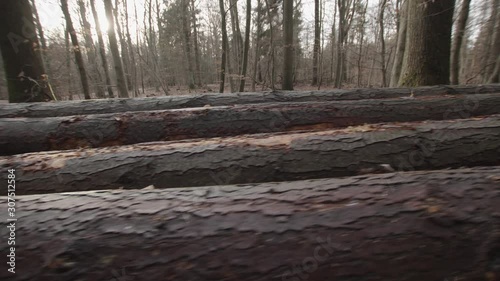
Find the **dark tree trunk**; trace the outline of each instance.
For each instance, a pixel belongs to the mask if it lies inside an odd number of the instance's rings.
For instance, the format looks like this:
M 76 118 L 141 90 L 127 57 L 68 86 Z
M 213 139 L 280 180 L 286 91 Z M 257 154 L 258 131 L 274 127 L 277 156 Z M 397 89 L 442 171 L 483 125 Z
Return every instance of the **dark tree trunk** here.
M 224 6 L 224 0 L 219 0 L 219 6 L 221 14 L 221 24 L 222 42 L 221 63 L 220 76 L 219 93 L 224 93 L 225 81 L 226 64 L 227 58 L 227 51 L 228 41 L 226 23 L 226 12 Z
M 408 2 L 408 26 L 406 47 L 402 71 L 399 85 L 411 87 L 429 85 L 449 84 L 450 77 L 450 56 L 452 23 L 455 0 L 442 0 L 438 1 L 418 0 L 413 0 Z
M 9 96 L 9 102 L 14 103 L 43 101 L 50 100 L 51 97 L 48 86 L 46 88 L 44 75 L 46 75 L 40 50 L 41 50 L 33 19 L 33 15 L 30 4 L 28 0 L 3 0 L 0 12 L 0 47 L 6 78 Z
M 193 29 L 193 43 L 194 51 L 195 63 L 197 82 L 198 87 L 202 87 L 203 85 L 203 81 L 201 77 L 200 53 L 198 40 L 198 27 L 197 16 L 197 12 L 195 4 L 195 0 L 191 0 L 191 10 Z
M 284 40 L 283 75 L 282 90 L 293 90 L 293 83 L 294 49 L 294 45 L 293 38 L 294 40 L 293 25 L 293 0 L 283 0 L 283 12 Z M 317 82 L 317 65 L 316 67 L 316 84 Z M 315 83 L 314 78 L 313 79 L 313 83 Z
M 241 70 L 241 75 L 239 88 L 239 92 L 244 92 L 244 89 L 246 80 L 248 61 L 248 56 L 250 45 L 250 39 L 251 17 L 251 0 L 247 0 L 246 7 L 247 11 L 246 12 L 245 36 L 244 48 L 243 53 L 243 60 Z
M 145 98 L 110 100 L 70 101 L 55 103 L 5 104 L 0 104 L 0 118 L 13 117 L 48 117 L 93 114 L 113 113 L 131 111 L 143 111 L 172 109 L 210 106 L 229 106 L 239 104 L 251 104 L 285 102 L 308 102 L 331 101 L 376 99 L 399 98 L 409 97 L 412 93 L 415 97 L 436 96 L 452 96 L 469 94 L 500 93 L 500 85 L 459 86 L 439 86 L 412 88 L 375 89 L 356 89 L 313 91 L 269 92 L 243 93 L 237 94 L 211 94 L 176 96 Z
M 151 184 L 160 188 L 265 182 L 346 176 L 367 173 L 431 169 L 454 167 L 488 165 L 500 165 L 500 115 L 485 118 L 454 121 L 431 121 L 420 123 L 397 123 L 355 127 L 351 129 L 298 133 L 280 133 L 219 139 L 208 139 L 179 142 L 169 142 L 79 151 L 36 153 L 0 158 L 0 166 L 4 169 L 15 169 L 17 174 L 18 195 L 123 188 L 142 188 Z M 7 172 L 1 179 L 7 181 Z M 6 195 L 6 188 L 0 194 Z
M 500 251 L 500 210 L 499 167 L 441 171 L 415 172 L 321 180 L 173 190 L 109 191 L 17 197 L 16 202 L 20 209 L 19 222 L 15 222 L 16 236 L 23 244 L 16 249 L 17 267 L 31 270 L 17 270 L 15 277 L 5 270 L 0 272 L 0 279 L 23 280 L 111 280 L 118 277 L 129 280 L 299 280 L 322 281 L 326 280 L 393 281 L 450 280 L 486 280 L 484 276 L 498 276 L 500 271 L 497 265 Z M 0 232 L 4 238 L 9 235 L 9 228 L 3 227 Z M 2 242 L 0 249 L 8 253 L 10 246 Z M 0 211 L 7 214 L 7 204 L 2 204 Z
M 453 40 L 451 50 L 450 73 L 450 83 L 453 85 L 459 84 L 460 60 L 461 47 L 463 42 L 467 21 L 469 14 L 471 0 L 462 0 L 462 6 L 459 13 L 457 21 Z
M 84 95 L 85 99 L 91 99 L 87 73 L 80 46 L 79 45 L 77 35 L 73 25 L 71 17 L 68 6 L 68 0 L 61 0 L 61 6 L 64 16 L 66 23 L 66 32 L 68 32 L 72 43 L 72 50 L 74 54 L 76 63 L 80 77 L 81 82 Z
M 111 80 L 109 72 L 109 68 L 106 53 L 106 47 L 104 43 L 102 32 L 100 26 L 100 22 L 97 11 L 95 5 L 95 0 L 90 0 L 91 9 L 93 15 L 97 33 L 98 45 L 100 46 L 98 47 L 100 55 L 105 76 L 106 86 L 109 98 L 114 98 L 113 90 L 112 89 Z
M 314 35 L 313 56 L 312 81 L 311 85 L 315 86 L 316 85 L 318 84 L 318 71 L 320 47 L 320 38 L 321 32 L 320 25 L 319 4 L 319 0 L 314 0 Z M 290 1 L 294 1 L 292 0 L 287 0 Z
M 493 83 L 500 83 L 500 0 L 493 0 L 492 7 L 492 12 L 494 16 L 495 20 L 495 26 L 494 31 L 492 35 L 492 44 L 490 48 L 490 52 L 487 71 L 486 82 Z
M 18 118 L 4 118 L 0 124 L 0 155 L 9 155 L 37 151 L 75 149 L 81 147 L 102 147 L 165 140 L 179 140 L 193 138 L 202 138 L 273 132 L 305 130 L 317 130 L 350 126 L 381 122 L 435 120 L 466 118 L 500 113 L 500 96 L 496 94 L 484 94 L 449 98 L 435 97 L 416 99 L 400 99 L 332 102 L 289 103 L 225 106 L 179 110 L 147 111 L 92 115 L 22 119 Z
M 192 62 L 191 47 L 191 31 L 189 6 L 189 0 L 181 0 L 182 12 L 182 26 L 183 32 L 184 48 L 187 65 L 187 81 L 189 89 L 194 89 L 195 87 L 194 75 Z

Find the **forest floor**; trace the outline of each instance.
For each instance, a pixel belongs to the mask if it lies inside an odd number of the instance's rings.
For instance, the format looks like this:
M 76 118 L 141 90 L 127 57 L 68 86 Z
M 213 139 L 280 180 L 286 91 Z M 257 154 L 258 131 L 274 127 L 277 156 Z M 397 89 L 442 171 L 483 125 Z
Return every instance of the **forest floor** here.
M 194 89 L 190 89 L 184 86 L 180 87 L 176 86 L 170 86 L 168 89 L 168 96 L 181 95 L 191 95 L 195 94 L 216 93 L 218 92 L 219 84 L 207 84 L 202 87 Z M 298 84 L 294 85 L 294 91 L 304 91 L 327 90 L 332 90 L 337 89 L 332 85 L 325 84 L 318 88 L 318 86 L 312 86 L 309 84 Z M 132 91 L 129 93 L 131 97 L 146 97 L 163 96 L 164 92 L 161 90 L 156 92 L 155 88 L 145 88 L 143 92 L 142 89 L 139 89 L 140 95 L 134 96 Z M 256 92 L 270 91 L 272 90 L 269 86 L 256 85 Z M 78 95 L 73 95 L 73 100 L 83 100 L 83 94 Z M 342 89 L 356 88 L 356 85 L 343 85 Z M 224 93 L 231 93 L 230 85 L 226 85 Z M 250 92 L 251 85 L 249 83 L 245 88 L 245 92 Z M 69 100 L 69 98 L 64 92 L 62 100 Z M 0 103 L 8 103 L 8 100 L 0 99 Z M 281 85 L 277 85 L 275 89 L 280 91 Z M 95 93 L 91 93 L 92 97 L 96 99 Z

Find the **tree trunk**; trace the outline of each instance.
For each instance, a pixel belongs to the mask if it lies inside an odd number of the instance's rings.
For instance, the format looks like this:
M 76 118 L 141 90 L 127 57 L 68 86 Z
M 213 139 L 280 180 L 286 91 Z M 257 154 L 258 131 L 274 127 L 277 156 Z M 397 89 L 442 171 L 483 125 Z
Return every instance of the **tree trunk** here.
M 52 77 L 53 79 L 53 74 L 50 60 L 48 58 L 48 48 L 44 33 L 43 28 L 41 24 L 35 0 L 32 0 L 32 8 L 34 19 L 36 26 L 39 38 L 41 45 L 41 54 L 42 60 L 44 64 L 44 69 L 46 70 L 47 74 L 45 83 L 47 87 L 47 92 L 50 93 L 52 99 L 60 100 L 60 97 L 56 94 L 57 90 L 55 86 L 51 82 Z
M 241 70 L 241 76 L 239 88 L 239 92 L 244 92 L 244 89 L 246 80 L 248 61 L 248 56 L 250 45 L 250 39 L 251 17 L 251 0 L 247 0 L 246 13 L 245 35 L 245 38 L 243 54 L 243 60 Z
M 357 70 L 358 74 L 357 81 L 357 86 L 361 88 L 362 68 L 363 47 L 365 36 L 365 30 L 366 30 L 365 26 L 366 18 L 366 14 L 369 2 L 367 0 L 366 2 L 363 9 L 362 10 L 361 18 L 362 24 L 361 24 L 358 32 L 359 32 L 360 36 L 359 43 L 359 47 L 357 65 Z M 333 49 L 333 44 L 332 47 Z
M 488 64 L 492 66 L 488 68 L 492 71 L 487 71 L 487 82 L 496 83 L 500 83 L 499 78 L 500 79 L 499 75 L 500 61 L 500 6 L 500 0 L 493 0 L 494 2 L 493 6 L 494 8 L 492 12 L 495 16 L 495 27 L 492 39 L 492 45 L 490 49 L 490 55 Z
M 25 246 L 14 249 L 18 267 L 32 269 L 15 272 L 18 280 L 110 280 L 119 275 L 121 280 L 303 280 L 415 281 L 428 280 L 484 280 L 485 276 L 498 276 L 500 272 L 497 265 L 500 251 L 498 208 L 500 201 L 498 177 L 500 167 L 414 172 L 335 179 L 174 190 L 106 191 L 87 193 L 42 195 L 16 198 L 16 202 L 23 211 L 18 214 L 20 222 L 8 221 L 16 230 L 16 236 Z M 5 279 L 13 275 L 3 269 L 0 278 Z M 1 233 L 4 238 L 9 235 L 9 227 L 3 227 Z M 3 242 L 0 249 L 7 253 L 10 246 Z M 7 204 L 3 204 L 0 211 L 7 213 Z
M 398 35 L 396 48 L 396 52 L 393 64 L 391 75 L 390 83 L 390 87 L 397 87 L 399 82 L 403 64 L 404 54 L 406 47 L 406 43 L 408 20 L 408 2 L 411 0 L 404 0 L 399 13 L 399 18 Z
M 451 96 L 471 94 L 500 93 L 500 85 L 488 85 L 470 86 L 433 86 L 414 88 L 402 88 L 380 89 L 371 88 L 363 89 L 330 90 L 318 91 L 266 92 L 242 93 L 237 95 L 229 93 L 223 94 L 204 94 L 131 99 L 109 100 L 75 101 L 69 102 L 18 104 L 0 104 L 0 118 L 17 117 L 49 117 L 94 114 L 113 113 L 131 111 L 143 111 L 173 109 L 212 106 L 230 106 L 238 104 L 251 104 L 285 102 L 309 102 L 355 100 L 401 98 L 413 96 L 417 97 L 440 96 Z
M 230 7 L 229 8 L 231 18 L 232 38 L 233 36 L 232 45 L 234 50 L 233 54 L 235 65 L 235 69 L 241 70 L 242 57 L 243 51 L 243 40 L 239 23 L 239 15 L 238 11 L 237 0 L 229 0 Z M 235 82 L 236 79 L 231 78 Z M 233 90 L 236 92 L 236 89 Z
M 411 87 L 429 85 L 449 84 L 450 68 L 450 57 L 451 37 L 453 14 L 455 0 L 442 0 L 438 1 L 418 0 L 408 2 L 408 26 L 406 47 L 402 71 L 399 84 L 402 86 L 409 86 Z
M 68 6 L 68 0 L 61 0 L 61 5 L 66 23 L 66 29 L 69 34 L 72 43 L 72 47 L 80 77 L 81 82 L 84 95 L 85 99 L 91 99 L 88 81 L 87 73 L 84 62 L 80 46 L 79 45 L 78 40 L 75 29 L 74 29 L 71 17 Z
M 223 93 L 224 92 L 225 82 L 226 62 L 227 58 L 227 52 L 228 40 L 227 36 L 226 19 L 226 12 L 224 6 L 224 0 L 219 0 L 219 6 L 221 14 L 221 22 L 222 42 L 221 63 L 220 78 L 219 93 Z
M 94 49 L 94 45 L 93 41 L 92 36 L 91 26 L 87 19 L 87 14 L 84 0 L 78 0 L 80 15 L 82 23 L 83 33 L 84 38 L 85 42 L 85 48 L 87 55 L 89 65 L 92 65 L 93 70 L 90 76 L 95 84 L 95 90 L 97 98 L 103 98 L 105 97 L 104 93 L 103 84 L 102 78 L 99 71 L 97 63 L 97 58 Z
M 9 102 L 14 103 L 43 101 L 51 99 L 49 89 L 44 86 L 44 75 L 46 75 L 39 46 L 39 41 L 37 36 L 30 4 L 28 0 L 3 0 L 0 12 L 0 47 L 7 84 L 9 96 Z
M 293 0 L 283 0 L 283 9 L 284 43 L 283 71 L 283 75 L 282 90 L 293 90 L 293 77 L 294 55 L 294 41 L 293 24 Z M 317 76 L 316 81 L 317 83 Z M 313 82 L 314 84 L 314 77 Z
M 500 96 L 496 94 L 483 94 L 449 98 L 436 97 L 416 99 L 367 100 L 359 101 L 296 103 L 257 104 L 176 110 L 127 112 L 122 113 L 24 119 L 14 118 L 5 118 L 0 125 L 0 155 L 9 155 L 37 151 L 73 149 L 83 147 L 102 147 L 165 140 L 179 140 L 193 138 L 201 138 L 272 132 L 326 129 L 381 122 L 435 120 L 465 118 L 500 113 Z
M 116 33 L 118 36 L 120 44 L 121 50 L 121 54 L 124 72 L 125 77 L 127 86 L 127 90 L 128 90 L 132 91 L 133 89 L 130 67 L 130 61 L 128 57 L 129 52 L 127 42 L 122 31 L 121 26 L 119 19 L 118 6 L 119 8 L 119 0 L 115 0 L 115 5 L 113 9 L 113 13 L 116 25 Z M 127 5 L 126 2 L 125 5 Z
M 462 6 L 459 13 L 455 29 L 455 33 L 453 37 L 452 45 L 451 50 L 450 73 L 450 82 L 453 86 L 459 84 L 460 64 L 460 55 L 467 22 L 469 14 L 471 0 L 462 0 Z
M 15 194 L 22 195 L 40 193 L 71 192 L 75 191 L 126 188 L 142 188 L 151 184 L 158 188 L 236 184 L 347 176 L 366 173 L 434 169 L 465 166 L 500 165 L 500 115 L 494 115 L 486 118 L 463 119 L 456 121 L 430 121 L 418 123 L 398 123 L 367 125 L 346 129 L 312 132 L 280 133 L 175 142 L 166 142 L 78 151 L 41 152 L 0 158 L 0 166 L 6 169 L 16 169 L 17 183 L 21 188 Z M 1 194 L 6 195 L 6 188 Z
M 311 85 L 314 86 L 318 84 L 318 66 L 319 62 L 320 42 L 320 31 L 321 33 L 320 26 L 319 4 L 319 0 L 315 0 L 314 3 L 314 35 L 313 56 L 313 65 L 312 74 L 313 76 Z
M 128 93 L 126 80 L 118 46 L 117 38 L 116 37 L 114 25 L 113 8 L 111 0 L 104 0 L 104 4 L 108 23 L 109 28 L 108 29 L 108 37 L 110 48 L 113 58 L 115 69 L 116 78 L 119 97 L 124 98 L 128 97 Z
M 188 69 L 187 70 L 187 81 L 189 89 L 194 89 L 195 87 L 194 75 L 193 71 L 191 49 L 191 41 L 190 39 L 191 35 L 189 16 L 189 4 L 188 0 L 181 0 L 182 10 L 182 26 L 183 30 L 184 50 Z
M 384 22 L 384 18 L 385 8 L 387 1 L 388 0 L 380 0 L 379 14 L 378 18 L 380 31 L 379 32 L 380 41 L 381 45 L 381 52 L 380 56 L 381 60 L 381 69 L 382 83 L 381 87 L 385 87 L 387 86 L 386 77 L 386 53 L 385 55 L 386 50 L 385 39 Z
M 100 26 L 100 22 L 99 17 L 97 11 L 95 7 L 95 0 L 90 0 L 90 2 L 92 13 L 94 18 L 95 26 L 97 32 L 97 36 L 100 54 L 103 68 L 105 76 L 106 86 L 109 98 L 114 98 L 113 90 L 112 89 L 111 80 L 109 72 L 109 68 L 107 60 L 106 51 L 106 47 L 104 43 L 102 32 Z
M 197 18 L 196 16 L 197 12 L 195 4 L 195 0 L 191 0 L 191 9 L 193 29 L 193 38 L 194 48 L 195 58 L 196 76 L 198 81 L 197 82 L 198 87 L 202 87 L 203 86 L 203 82 L 201 76 L 200 54 L 199 48 L 198 37 L 198 27 Z
M 124 3 L 124 7 L 125 17 L 124 15 L 125 22 L 125 26 L 127 41 L 129 53 L 130 61 L 130 71 L 131 69 L 133 79 L 132 84 L 134 90 L 134 94 L 136 97 L 139 96 L 138 84 L 137 73 L 136 59 L 135 56 L 134 47 L 132 43 L 132 39 L 129 26 L 129 20 L 128 5 L 125 1 Z
M 253 78 L 251 87 L 252 91 L 256 91 L 256 83 L 258 79 L 257 73 L 258 71 L 261 53 L 260 53 L 262 26 L 262 4 L 261 0 L 257 0 L 257 6 L 256 10 L 257 14 L 256 19 L 256 25 L 255 46 L 255 52 L 253 66 Z

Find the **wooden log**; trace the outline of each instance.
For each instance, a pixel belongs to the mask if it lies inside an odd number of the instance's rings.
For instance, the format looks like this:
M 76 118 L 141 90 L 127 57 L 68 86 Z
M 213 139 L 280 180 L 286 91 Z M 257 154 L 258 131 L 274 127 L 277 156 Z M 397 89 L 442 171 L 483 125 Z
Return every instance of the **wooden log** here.
M 463 118 L 500 113 L 500 94 L 482 94 L 457 97 L 426 97 L 415 99 L 394 99 L 332 102 L 259 104 L 255 105 L 239 105 L 231 107 L 220 107 L 189 109 L 132 112 L 78 116 L 35 118 L 8 118 L 0 119 L 0 155 L 9 155 L 29 152 L 53 150 L 63 150 L 84 147 L 103 147 L 164 140 L 177 140 L 195 138 L 202 138 L 271 132 L 326 129 L 381 122 L 435 120 Z
M 200 107 L 208 105 L 213 106 L 228 106 L 239 104 L 271 103 L 278 102 L 305 102 L 351 100 L 393 98 L 408 97 L 413 93 L 414 97 L 441 95 L 439 96 L 490 93 L 500 93 L 500 84 L 491 84 L 489 85 L 455 86 L 436 86 L 412 88 L 356 89 L 313 91 L 283 91 L 271 92 L 215 94 L 216 93 L 179 96 L 168 96 L 145 98 L 99 100 L 81 101 L 67 101 L 52 103 L 0 104 L 0 118 L 17 117 L 50 117 L 80 115 L 112 113 L 131 111 L 142 111 Z
M 366 173 L 409 170 L 436 169 L 451 167 L 487 165 L 500 165 L 500 116 L 491 116 L 486 118 L 466 119 L 455 121 L 441 121 L 414 123 L 387 124 L 355 127 L 340 130 L 287 134 L 269 134 L 189 141 L 156 143 L 109 148 L 24 154 L 0 158 L 0 166 L 2 170 L 15 169 L 18 176 L 18 194 L 52 193 L 102 189 L 141 188 L 151 185 L 162 188 L 265 182 L 346 176 Z M 1 182 L 7 182 L 6 174 L 1 174 Z M 7 189 L 0 189 L 0 194 L 5 195 Z
M 58 280 L 144 280 L 263 280 L 356 281 L 498 280 L 500 273 L 500 167 L 467 169 L 383 174 L 348 178 L 189 189 L 86 192 L 16 197 L 15 242 L 16 276 L 5 270 L 0 271 L 0 280 Z M 9 253 L 11 249 L 7 243 L 0 243 L 1 253 Z M 8 237 L 10 229 L 1 227 L 1 237 Z M 7 214 L 7 204 L 1 204 L 0 213 Z

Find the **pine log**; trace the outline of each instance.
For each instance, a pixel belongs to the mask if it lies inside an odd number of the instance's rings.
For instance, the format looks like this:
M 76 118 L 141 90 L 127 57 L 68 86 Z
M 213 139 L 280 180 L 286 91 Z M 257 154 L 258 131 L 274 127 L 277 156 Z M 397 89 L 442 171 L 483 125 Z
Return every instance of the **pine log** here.
M 430 122 L 368 125 L 330 131 L 268 134 L 175 142 L 162 142 L 118 147 L 24 154 L 0 158 L 0 166 L 2 170 L 15 169 L 18 176 L 18 194 L 50 193 L 106 189 L 138 189 L 152 185 L 158 188 L 184 187 L 294 180 L 345 176 L 378 172 L 432 169 L 438 169 L 450 167 L 500 165 L 500 116 L 496 115 L 485 118 L 465 119 L 457 121 L 436 121 Z M 7 182 L 7 172 L 0 176 L 2 182 Z M 5 195 L 7 189 L 1 189 L 0 194 Z
M 232 186 L 220 186 L 191 189 L 87 192 L 43 195 L 21 196 L 16 198 L 17 211 L 15 224 L 16 238 L 16 275 L 0 270 L 0 280 L 80 280 L 176 280 L 204 281 L 209 280 L 253 280 L 364 281 L 481 280 L 498 281 L 500 273 L 500 166 L 469 169 L 381 174 L 348 178 Z M 0 243 L 0 251 L 7 254 L 10 249 L 7 243 Z M 9 228 L 1 227 L 0 235 L 9 237 Z M 7 215 L 7 204 L 1 204 L 0 212 Z
M 287 91 L 240 93 L 216 93 L 176 96 L 151 97 L 145 98 L 107 99 L 84 101 L 67 101 L 52 103 L 0 104 L 0 118 L 17 117 L 50 117 L 95 114 L 114 113 L 130 111 L 142 111 L 202 107 L 207 105 L 214 106 L 228 106 L 239 104 L 271 103 L 278 102 L 305 102 L 375 99 L 408 97 L 412 94 L 416 97 L 492 93 L 500 93 L 500 84 L 492 84 L 488 85 L 450 86 L 434 86 L 413 88 L 355 89 L 347 89 L 315 91 Z
M 272 132 L 306 130 L 319 130 L 382 122 L 401 122 L 465 118 L 500 113 L 500 94 L 482 94 L 457 97 L 424 97 L 416 99 L 396 99 L 326 102 L 296 103 L 284 103 L 212 107 L 208 108 L 132 112 L 76 116 L 37 118 L 0 118 L 0 155 L 8 155 L 31 152 L 53 150 L 64 150 L 85 147 L 104 147 L 165 140 L 178 140 L 196 138 L 203 138 Z

